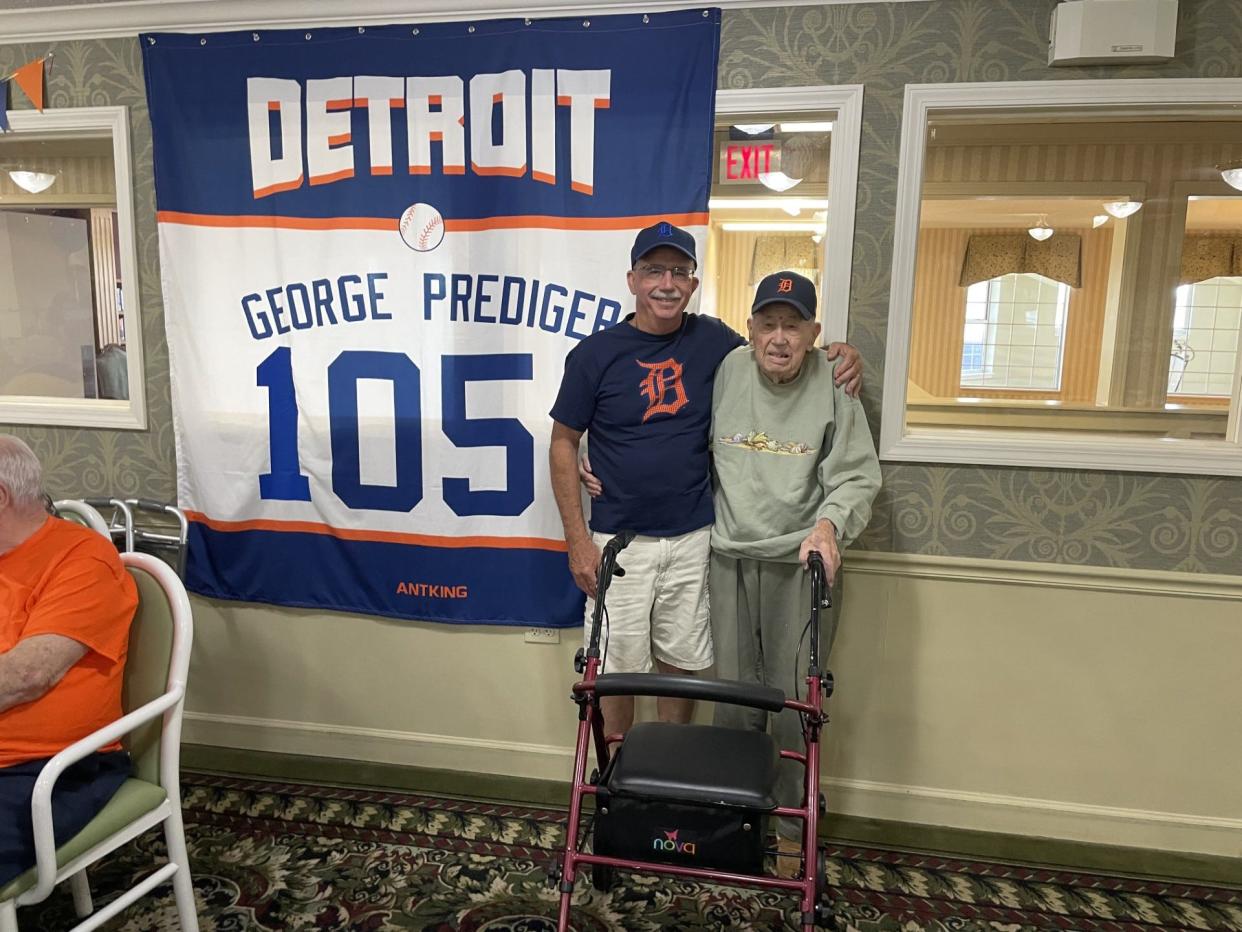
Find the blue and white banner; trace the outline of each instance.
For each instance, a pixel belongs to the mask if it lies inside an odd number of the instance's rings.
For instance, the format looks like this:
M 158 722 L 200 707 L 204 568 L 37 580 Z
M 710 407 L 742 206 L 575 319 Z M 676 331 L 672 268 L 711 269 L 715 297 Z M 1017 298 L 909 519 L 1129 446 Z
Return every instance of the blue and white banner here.
M 158 221 L 177 448 L 179 502 L 192 518 L 187 585 L 208 596 L 460 623 L 566 626 L 580 623 L 582 598 L 568 573 L 563 534 L 547 474 L 548 414 L 569 348 L 629 312 L 628 253 L 635 231 L 665 218 L 705 237 L 719 29 L 717 9 L 665 14 L 141 37 L 154 142 Z

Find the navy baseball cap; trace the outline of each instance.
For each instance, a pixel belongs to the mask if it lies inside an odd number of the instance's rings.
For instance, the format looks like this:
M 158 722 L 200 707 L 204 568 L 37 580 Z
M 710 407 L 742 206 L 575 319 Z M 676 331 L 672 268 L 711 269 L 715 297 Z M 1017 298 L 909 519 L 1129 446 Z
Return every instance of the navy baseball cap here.
M 666 221 L 661 221 L 640 231 L 636 237 L 631 252 L 631 267 L 637 264 L 638 260 L 651 251 L 662 246 L 667 246 L 682 252 L 697 265 L 696 246 L 693 236 L 688 232 Z
M 765 306 L 777 303 L 787 303 L 796 309 L 806 320 L 814 320 L 816 315 L 817 301 L 815 286 L 809 279 L 793 271 L 779 271 L 766 276 L 757 286 L 751 311 L 752 315 Z

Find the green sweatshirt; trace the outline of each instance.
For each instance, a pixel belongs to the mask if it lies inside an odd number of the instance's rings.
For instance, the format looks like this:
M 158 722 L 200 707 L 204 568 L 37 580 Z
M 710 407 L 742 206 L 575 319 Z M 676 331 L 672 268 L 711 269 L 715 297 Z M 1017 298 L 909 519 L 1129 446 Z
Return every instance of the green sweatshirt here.
M 717 370 L 713 390 L 711 446 L 713 461 L 715 520 L 711 537 L 712 550 L 727 556 L 790 563 L 797 561 L 800 546 L 819 518 L 826 518 L 835 526 L 842 548 L 854 540 L 866 527 L 882 479 L 878 461 L 862 404 L 833 383 L 834 364 L 818 349 L 810 350 L 797 377 L 784 384 L 774 384 L 760 372 L 751 345 L 731 351 Z

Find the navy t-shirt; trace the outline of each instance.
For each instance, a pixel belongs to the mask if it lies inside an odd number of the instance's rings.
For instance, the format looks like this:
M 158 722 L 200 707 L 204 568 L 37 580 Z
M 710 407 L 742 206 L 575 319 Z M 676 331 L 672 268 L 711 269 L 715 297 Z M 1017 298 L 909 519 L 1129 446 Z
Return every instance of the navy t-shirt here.
M 592 501 L 590 528 L 606 534 L 626 530 L 653 536 L 676 536 L 711 524 L 714 520 L 710 484 L 709 436 L 714 373 L 725 356 L 746 341 L 717 318 L 685 313 L 680 329 L 664 336 L 642 332 L 626 321 L 583 339 L 566 357 L 564 376 L 550 417 L 573 430 L 590 432 L 589 447 L 592 470 L 603 484 L 603 494 Z

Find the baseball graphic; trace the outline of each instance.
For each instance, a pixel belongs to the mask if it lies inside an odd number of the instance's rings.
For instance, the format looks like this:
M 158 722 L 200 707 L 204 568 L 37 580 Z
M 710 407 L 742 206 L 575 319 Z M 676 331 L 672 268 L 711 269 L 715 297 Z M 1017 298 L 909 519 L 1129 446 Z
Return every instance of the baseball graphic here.
M 433 250 L 439 246 L 444 236 L 444 221 L 438 210 L 429 204 L 420 202 L 410 205 L 401 215 L 399 226 L 400 235 L 407 246 L 415 251 L 426 252 Z

